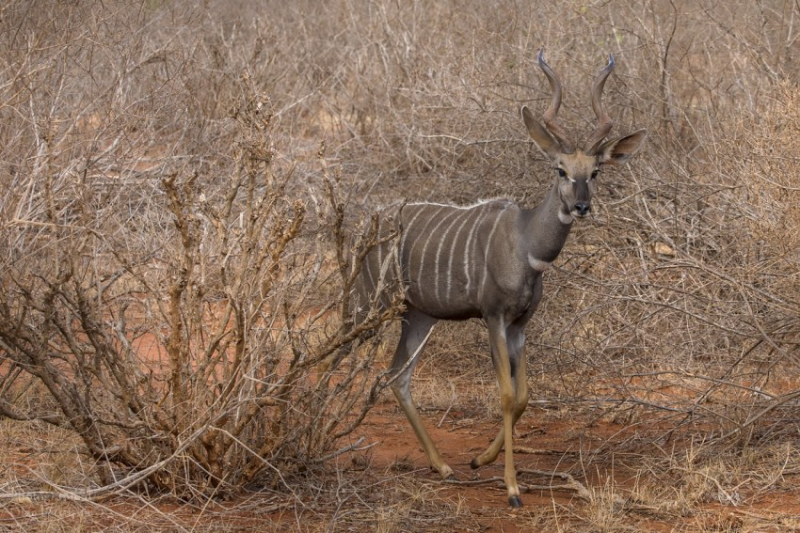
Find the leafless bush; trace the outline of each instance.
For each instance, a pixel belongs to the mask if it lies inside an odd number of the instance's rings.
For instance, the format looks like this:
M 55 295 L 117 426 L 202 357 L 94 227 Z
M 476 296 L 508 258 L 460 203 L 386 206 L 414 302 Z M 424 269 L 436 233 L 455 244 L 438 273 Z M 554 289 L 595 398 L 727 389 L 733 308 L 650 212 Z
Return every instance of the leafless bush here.
M 54 7 L 56 16 L 76 19 L 61 33 L 52 34 L 43 20 L 16 3 L 5 11 L 20 31 L 9 47 L 18 51 L 5 66 L 3 242 L 0 318 L 1 414 L 15 420 L 38 420 L 72 429 L 81 438 L 102 486 L 85 494 L 94 495 L 141 485 L 187 497 L 223 494 L 258 479 L 286 489 L 286 476 L 326 460 L 340 439 L 356 427 L 381 389 L 380 373 L 373 370 L 379 343 L 365 343 L 360 350 L 346 349 L 366 331 L 376 329 L 393 316 L 397 306 L 371 314 L 356 326 L 350 317 L 350 291 L 365 251 L 376 244 L 377 218 L 367 219 L 360 237 L 347 234 L 343 224 L 349 207 L 340 171 L 329 171 L 324 150 L 318 151 L 318 173 L 303 176 L 318 192 L 310 194 L 299 185 L 294 163 L 276 159 L 272 105 L 249 75 L 204 99 L 223 98 L 230 117 L 211 121 L 181 108 L 199 96 L 177 90 L 181 75 L 169 72 L 172 52 L 137 40 L 147 21 L 134 21 L 120 40 L 92 50 L 93 36 L 82 33 L 83 23 L 119 25 L 129 11 L 117 4 L 97 15 L 82 6 Z M 118 46 L 125 58 L 109 72 L 91 66 L 94 54 L 113 54 Z M 82 73 L 69 70 L 84 64 L 100 87 L 87 87 Z M 166 62 L 166 71 L 139 78 L 140 70 Z M 341 349 L 342 353 L 320 372 L 317 365 Z M 214 136 L 211 141 L 192 131 L 198 124 Z M 176 112 L 174 121 L 161 121 L 159 112 Z M 44 394 L 30 395 L 32 386 Z

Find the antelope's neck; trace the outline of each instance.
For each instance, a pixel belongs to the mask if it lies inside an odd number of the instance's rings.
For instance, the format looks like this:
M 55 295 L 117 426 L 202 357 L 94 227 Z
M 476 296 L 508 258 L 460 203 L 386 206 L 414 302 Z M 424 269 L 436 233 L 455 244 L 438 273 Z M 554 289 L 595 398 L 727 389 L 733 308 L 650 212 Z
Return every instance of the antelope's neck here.
M 524 247 L 528 263 L 534 270 L 542 272 L 557 258 L 564 246 L 572 226 L 573 218 L 562 211 L 562 203 L 559 197 L 557 186 L 553 186 L 549 191 L 543 202 L 538 207 L 525 211 L 523 233 L 525 241 Z

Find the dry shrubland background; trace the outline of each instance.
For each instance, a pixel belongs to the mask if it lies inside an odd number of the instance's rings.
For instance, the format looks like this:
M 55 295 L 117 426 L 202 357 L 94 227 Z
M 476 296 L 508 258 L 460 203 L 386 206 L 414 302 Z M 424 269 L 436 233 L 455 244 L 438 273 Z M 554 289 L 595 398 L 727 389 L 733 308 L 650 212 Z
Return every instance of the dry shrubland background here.
M 741 447 L 797 437 L 800 341 L 800 7 L 793 1 L 516 2 L 428 1 L 149 2 L 11 1 L 0 8 L 0 410 L 7 420 L 57 426 L 75 433 L 86 462 L 78 466 L 86 495 L 145 485 L 186 497 L 220 495 L 255 481 L 285 490 L 290 476 L 342 451 L 336 439 L 352 431 L 383 385 L 385 360 L 378 341 L 346 354 L 336 351 L 361 333 L 347 319 L 351 269 L 371 240 L 371 212 L 401 198 L 465 203 L 502 195 L 533 207 L 551 184 L 552 172 L 525 134 L 518 112 L 523 103 L 542 112 L 550 96 L 534 59 L 541 46 L 567 89 L 560 117 L 578 139 L 592 128 L 589 81 L 612 52 L 618 65 L 605 90 L 605 102 L 618 134 L 645 127 L 650 133 L 645 148 L 628 167 L 601 176 L 594 219 L 577 225 L 556 267 L 545 275 L 545 298 L 527 333 L 535 399 L 577 405 L 590 400 L 633 423 L 659 424 L 665 434 L 680 429 Z M 472 321 L 438 337 L 429 350 L 490 368 L 484 341 L 452 350 L 452 341 L 478 325 Z M 339 353 L 328 371 L 317 374 L 318 361 Z M 78 474 L 57 481 L 73 487 Z M 371 327 L 391 317 L 374 315 Z

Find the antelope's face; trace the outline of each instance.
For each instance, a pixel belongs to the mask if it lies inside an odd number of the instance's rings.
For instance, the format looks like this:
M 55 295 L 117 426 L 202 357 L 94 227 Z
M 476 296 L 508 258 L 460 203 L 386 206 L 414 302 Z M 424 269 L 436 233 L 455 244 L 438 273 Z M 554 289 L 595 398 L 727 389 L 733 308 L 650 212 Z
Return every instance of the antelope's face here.
M 561 211 L 564 220 L 570 216 L 577 218 L 582 218 L 589 215 L 591 211 L 591 200 L 594 193 L 596 180 L 600 172 L 600 165 L 595 157 L 579 151 L 572 154 L 560 154 L 554 161 L 555 171 L 557 175 L 559 195 L 562 203 Z
M 542 122 L 535 119 L 527 107 L 522 107 L 522 116 L 530 136 L 542 152 L 551 162 L 557 174 L 558 190 L 562 204 L 559 215 L 562 222 L 569 223 L 574 218 L 583 218 L 590 214 L 595 184 L 603 166 L 623 164 L 636 154 L 646 137 L 646 130 L 640 130 L 626 136 L 605 140 L 613 124 L 602 105 L 601 96 L 605 82 L 615 65 L 613 56 L 609 57 L 608 65 L 596 76 L 592 89 L 592 107 L 598 119 L 598 123 L 583 149 L 577 149 L 567 140 L 563 130 L 556 119 L 561 100 L 562 88 L 560 80 L 544 59 L 542 50 L 538 57 L 539 65 L 549 80 L 552 91 L 552 101 L 542 118 Z

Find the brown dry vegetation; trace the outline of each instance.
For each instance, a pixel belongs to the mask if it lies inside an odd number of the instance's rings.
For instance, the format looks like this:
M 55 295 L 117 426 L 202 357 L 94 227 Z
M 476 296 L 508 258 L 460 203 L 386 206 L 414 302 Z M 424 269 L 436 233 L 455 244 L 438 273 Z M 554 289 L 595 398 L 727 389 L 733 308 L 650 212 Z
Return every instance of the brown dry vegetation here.
M 0 8 L 0 398 L 0 526 L 31 531 L 296 529 L 624 531 L 784 531 L 800 528 L 798 440 L 800 413 L 800 119 L 800 5 L 795 1 L 516 2 L 355 0 L 275 2 L 41 2 L 9 1 Z M 578 138 L 593 120 L 586 85 L 611 51 L 618 61 L 604 97 L 617 133 L 648 128 L 648 145 L 627 168 L 602 175 L 594 218 L 575 227 L 563 255 L 545 277 L 545 298 L 527 333 L 532 405 L 518 426 L 522 470 L 545 469 L 572 477 L 545 479 L 522 473 L 527 508 L 509 514 L 489 466 L 480 485 L 444 485 L 418 470 L 426 464 L 392 399 L 383 396 L 385 355 L 395 333 L 382 325 L 391 315 L 371 317 L 380 334 L 351 351 L 347 343 L 363 332 L 348 319 L 348 296 L 354 266 L 373 241 L 375 208 L 401 198 L 461 202 L 502 195 L 533 206 L 551 183 L 552 173 L 526 136 L 517 111 L 522 104 L 542 111 L 549 93 L 534 56 L 542 45 L 568 90 L 560 116 Z M 474 453 L 494 431 L 499 409 L 482 325 L 472 322 L 440 328 L 419 367 L 416 397 L 446 454 Z M 552 493 L 538 485 L 570 485 Z

